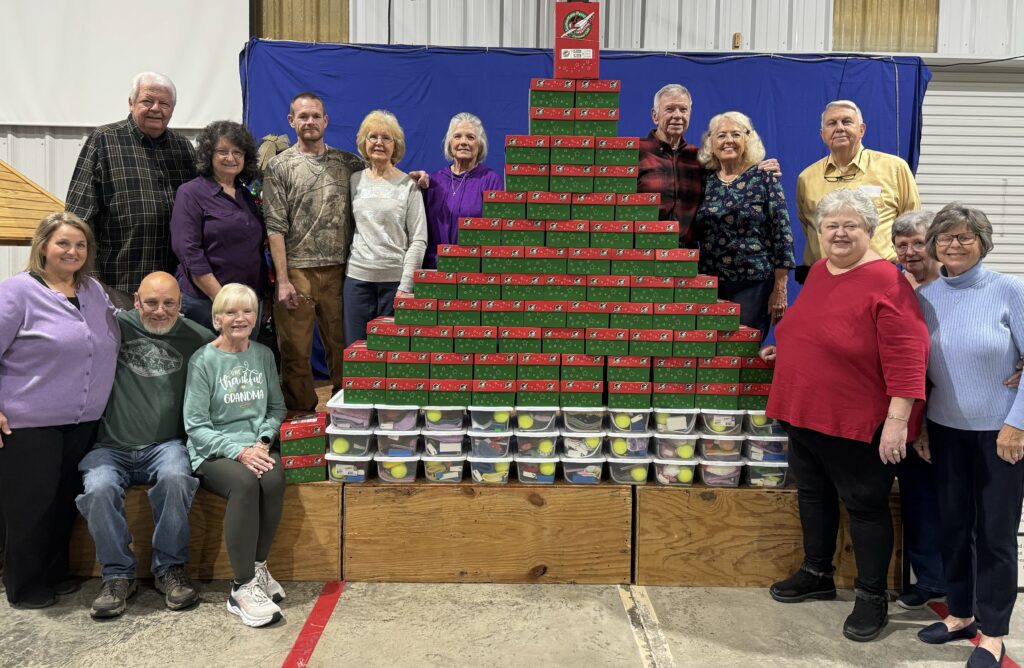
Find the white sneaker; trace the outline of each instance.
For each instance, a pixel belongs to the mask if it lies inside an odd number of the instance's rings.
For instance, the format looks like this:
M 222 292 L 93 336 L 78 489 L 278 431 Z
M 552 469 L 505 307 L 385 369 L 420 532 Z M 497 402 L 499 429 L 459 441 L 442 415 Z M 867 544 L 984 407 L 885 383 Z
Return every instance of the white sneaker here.
M 232 587 L 227 602 L 227 609 L 232 613 L 239 616 L 245 625 L 252 627 L 259 627 L 274 623 L 283 618 L 280 608 L 269 598 L 255 577 L 247 583 Z
M 262 587 L 265 593 L 271 598 L 274 603 L 280 603 L 286 596 L 284 589 L 270 574 L 265 560 L 264 562 L 255 562 L 255 578 Z

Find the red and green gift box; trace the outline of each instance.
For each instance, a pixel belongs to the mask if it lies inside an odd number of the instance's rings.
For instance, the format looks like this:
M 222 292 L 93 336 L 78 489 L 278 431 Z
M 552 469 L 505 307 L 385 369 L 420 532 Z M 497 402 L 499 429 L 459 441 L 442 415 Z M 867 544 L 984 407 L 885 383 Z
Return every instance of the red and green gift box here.
M 387 351 L 379 350 L 369 350 L 365 341 L 357 341 L 343 351 L 343 377 L 384 377 L 386 373 L 386 367 Z
M 586 220 L 549 220 L 546 224 L 545 232 L 547 245 L 551 247 L 574 248 L 589 247 L 590 222 Z
M 474 368 L 474 353 L 461 353 L 447 352 L 445 353 L 432 353 L 430 360 L 431 367 L 430 374 L 431 379 L 469 380 L 473 378 Z
M 502 298 L 501 279 L 500 274 L 482 273 L 459 273 L 456 280 L 457 288 L 457 298 L 465 300 L 494 300 Z
M 460 245 L 471 246 L 493 246 L 501 244 L 501 229 L 504 218 L 497 216 L 491 217 L 480 217 L 476 218 L 464 217 L 458 219 L 458 239 Z M 525 203 L 525 193 L 514 193 L 503 191 L 494 191 L 494 195 L 503 195 L 507 196 L 522 195 Z M 484 207 L 488 205 L 485 200 Z
M 481 272 L 498 274 L 511 273 L 525 273 L 524 260 L 525 254 L 524 247 L 518 246 L 502 245 L 504 246 L 480 246 L 481 264 Z
M 550 164 L 550 150 L 549 135 L 506 135 L 505 142 L 505 163 L 514 163 Z
M 542 330 L 538 327 L 517 326 L 515 327 L 498 327 L 498 351 L 504 353 L 542 353 Z
M 640 221 L 657 221 L 661 202 L 661 197 L 659 193 L 626 193 L 616 195 L 616 219 Z
M 453 299 L 449 300 L 438 300 L 437 305 L 437 319 L 439 323 L 446 325 L 481 325 L 481 304 L 479 300 L 464 300 Z
M 560 274 L 539 275 L 542 288 L 540 300 L 553 300 L 580 301 L 585 299 L 587 294 L 587 277 L 574 275 Z
M 387 378 L 417 378 L 426 379 L 430 377 L 430 366 L 431 354 L 424 352 L 413 352 L 393 351 L 388 353 Z
M 774 372 L 774 362 L 769 363 L 756 356 L 752 356 L 744 357 L 741 362 L 740 382 L 744 383 L 771 383 Z
M 574 250 L 558 247 L 532 246 L 525 248 L 525 256 L 521 263 L 522 273 L 535 274 L 567 274 L 567 266 L 568 250 Z M 536 221 L 542 223 L 542 230 L 544 221 Z
M 676 278 L 670 277 L 647 275 L 635 275 L 631 277 L 630 296 L 631 301 L 659 303 L 670 303 L 674 301 L 675 285 Z
M 415 352 L 441 353 L 446 352 L 452 352 L 453 348 L 452 333 L 452 326 L 446 325 L 426 326 L 413 325 L 408 327 L 409 341 L 409 350 Z
M 653 275 L 654 263 L 654 249 L 613 249 L 610 271 L 612 275 L 641 276 Z
M 712 330 L 674 330 L 673 338 L 672 356 L 681 357 L 709 357 L 715 355 L 718 331 Z
M 591 232 L 590 243 L 593 248 L 633 248 L 633 232 L 635 223 L 631 221 L 615 220 L 617 221 L 592 221 L 591 226 Z M 608 271 L 594 273 L 610 273 Z
M 524 312 L 524 322 L 527 327 L 566 327 L 567 302 L 563 301 L 540 300 L 528 300 L 525 305 Z
M 608 306 L 610 316 L 609 327 L 619 329 L 651 329 L 652 323 L 653 303 L 627 302 L 609 302 Z
M 684 249 L 674 248 L 672 249 L 657 249 L 655 255 L 654 275 L 661 276 L 684 277 L 692 277 L 698 274 L 699 251 L 695 249 Z
M 535 191 L 527 193 L 526 208 L 526 213 L 525 217 L 533 219 L 558 220 L 570 220 L 572 194 L 563 192 L 553 192 Z M 549 238 L 546 245 L 557 245 L 551 243 Z
M 573 135 L 575 126 L 574 109 L 571 105 L 564 107 L 548 107 L 530 106 L 529 132 L 532 135 Z
M 480 300 L 480 324 L 501 327 L 523 327 L 523 317 L 524 301 L 519 299 L 499 299 L 497 300 Z M 506 289 L 503 283 L 502 288 L 503 295 Z
M 740 326 L 740 305 L 732 302 L 719 301 L 712 304 L 699 304 L 696 316 L 696 328 L 701 329 L 713 329 L 721 331 L 737 331 Z
M 395 323 L 401 325 L 437 325 L 437 300 L 428 298 L 396 297 L 393 302 Z
M 539 219 L 513 218 L 503 219 L 501 225 L 501 239 L 503 244 L 515 246 L 544 246 L 545 242 L 544 229 L 544 221 Z
M 466 406 L 472 403 L 472 381 L 465 379 L 432 379 L 429 384 L 428 397 L 430 406 Z
M 741 324 L 738 330 L 732 331 L 723 331 L 719 334 L 717 348 L 717 355 L 734 355 L 742 357 L 757 356 L 760 349 L 761 331 Z
M 522 301 L 543 299 L 547 292 L 541 274 L 507 274 L 501 276 L 501 296 L 503 300 L 517 300 Z M 524 325 L 525 321 L 521 313 L 518 325 Z
M 443 272 L 436 270 L 416 270 L 414 273 L 415 293 L 418 298 L 441 299 L 457 299 L 457 272 Z
M 409 378 L 387 378 L 386 383 L 386 398 L 384 403 L 395 405 L 406 405 L 423 406 L 429 404 L 429 379 Z
M 592 135 L 596 137 L 615 137 L 618 133 L 619 109 L 603 107 L 585 108 L 576 107 L 574 111 L 575 120 L 573 132 L 578 135 Z
M 575 164 L 552 164 L 550 170 L 550 189 L 556 192 L 579 193 L 589 193 L 594 191 L 594 166 L 590 164 L 583 165 Z
M 630 354 L 629 347 L 629 329 L 619 328 L 594 328 L 586 330 L 586 345 L 585 352 L 590 355 L 600 355 L 609 356 Z
M 452 335 L 454 344 L 453 348 L 454 352 L 467 353 L 492 353 L 497 352 L 497 328 L 493 326 L 457 326 L 452 328 Z
M 769 392 L 771 387 L 771 383 L 741 383 L 739 390 L 738 404 L 736 408 L 747 410 L 765 410 L 767 405 Z
M 617 195 L 613 193 L 578 193 L 573 195 L 571 208 L 572 218 L 592 221 L 610 221 L 615 220 L 616 201 Z
M 505 164 L 505 187 L 507 191 L 547 191 L 551 185 L 550 178 L 550 167 L 546 164 L 520 163 Z
M 311 454 L 288 456 L 282 455 L 281 460 L 286 484 L 294 484 L 323 481 L 327 479 L 326 458 L 324 451 L 317 454 Z
M 718 280 L 716 276 L 699 275 L 691 277 L 676 278 L 674 297 L 673 301 L 686 303 L 711 304 L 717 302 Z
M 476 353 L 474 359 L 474 380 L 515 380 L 517 376 L 517 353 Z
M 540 353 L 526 352 L 517 355 L 518 373 L 518 379 L 525 380 L 560 380 L 560 370 L 562 355 L 558 353 Z
M 578 328 L 564 328 L 549 327 L 542 329 L 542 352 L 549 353 L 584 353 L 586 344 L 585 335 L 586 330 Z
M 652 327 L 656 329 L 665 329 L 680 330 L 695 329 L 696 323 L 696 314 L 698 305 L 690 303 L 655 303 L 652 319 Z
M 650 408 L 652 400 L 652 382 L 641 382 L 609 381 L 607 385 L 608 391 L 608 407 L 614 409 L 637 409 Z
M 637 192 L 639 167 L 635 165 L 603 165 L 595 166 L 593 173 L 593 191 L 620 194 Z
M 639 329 L 630 329 L 629 355 L 669 356 L 673 355 L 673 342 L 674 334 L 672 330 Z
M 516 381 L 516 405 L 527 407 L 551 407 L 558 406 L 559 398 L 560 380 L 521 380 Z
M 588 108 L 619 108 L 619 96 L 621 89 L 621 80 L 582 79 L 575 82 L 576 88 L 574 106 Z
M 602 355 L 576 354 L 561 354 L 561 380 L 566 381 L 572 380 L 581 381 L 602 381 L 604 377 L 605 362 L 606 357 Z
M 472 406 L 490 406 L 494 407 L 507 406 L 515 406 L 516 381 L 508 380 L 473 380 L 472 385 Z
M 725 410 L 735 410 L 739 408 L 739 383 L 697 383 L 694 407 L 699 408 Z
M 626 275 L 588 275 L 587 280 L 586 299 L 590 301 L 605 302 L 626 302 L 630 300 L 630 277 Z
M 599 380 L 562 380 L 560 387 L 560 406 L 574 408 L 578 407 L 582 408 L 599 407 L 604 406 L 604 382 Z
M 282 455 L 323 454 L 326 450 L 325 436 L 328 422 L 326 414 L 321 412 L 297 414 L 283 421 L 279 431 Z
M 385 377 L 371 378 L 356 377 L 356 378 L 343 378 L 343 389 L 345 393 L 345 399 L 347 403 L 368 404 L 385 403 L 386 398 Z
M 437 259 L 437 270 L 445 272 L 481 272 L 480 246 L 448 244 L 442 244 L 438 246 Z
M 530 83 L 529 106 L 534 107 L 547 107 L 570 108 L 575 106 L 575 90 L 577 82 L 572 79 L 555 79 L 533 78 Z
M 574 328 L 608 328 L 610 324 L 610 303 L 595 301 L 578 301 L 569 303 L 566 319 L 566 326 Z
M 594 165 L 595 140 L 594 136 L 569 136 L 561 135 L 550 137 L 550 149 L 551 165 L 565 164 L 584 165 Z M 553 185 L 551 190 L 557 190 Z
M 678 409 L 694 408 L 696 388 L 695 384 L 690 382 L 654 382 L 652 389 L 652 404 L 655 408 Z
M 677 249 L 679 244 L 679 231 L 680 227 L 678 221 L 670 220 L 655 220 L 651 221 L 637 221 L 634 232 L 634 244 L 636 248 L 669 249 Z
M 595 165 L 638 165 L 639 159 L 640 137 L 595 137 Z
M 692 383 L 697 381 L 697 358 L 689 357 L 655 357 L 652 362 L 653 372 L 653 380 L 657 383 Z
M 483 191 L 482 217 L 487 219 L 526 218 L 526 208 L 527 194 L 523 192 L 509 191 Z M 461 218 L 459 238 L 460 243 L 466 243 L 472 245 L 500 245 L 500 238 L 496 241 L 491 239 L 476 241 L 467 240 L 462 236 Z
M 408 326 L 395 324 L 393 317 L 387 317 L 381 316 L 367 323 L 367 347 L 372 350 L 399 351 L 409 351 L 409 339 Z M 349 403 L 363 403 L 348 399 Z
M 607 356 L 607 368 L 606 377 L 609 383 L 614 382 L 647 382 L 651 380 L 651 358 L 647 356 L 639 356 L 630 355 L 626 356 Z
M 741 363 L 740 357 L 730 356 L 698 357 L 697 382 L 702 383 L 740 383 Z

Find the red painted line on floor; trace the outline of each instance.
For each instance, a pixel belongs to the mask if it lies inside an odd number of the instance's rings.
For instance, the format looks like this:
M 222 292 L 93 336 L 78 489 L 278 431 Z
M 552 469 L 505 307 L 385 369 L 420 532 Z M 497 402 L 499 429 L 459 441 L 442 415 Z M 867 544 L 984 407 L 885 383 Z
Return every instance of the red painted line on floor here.
M 311 612 L 283 664 L 281 668 L 303 668 L 307 666 L 311 657 L 345 587 L 345 581 L 326 582 Z
M 929 608 L 941 618 L 945 618 L 949 614 L 947 605 L 942 602 L 933 602 L 928 604 Z M 1016 662 L 1012 660 L 1008 654 L 1004 658 L 1000 668 L 1021 668 Z M 971 643 L 976 646 L 979 644 L 980 633 L 970 640 Z

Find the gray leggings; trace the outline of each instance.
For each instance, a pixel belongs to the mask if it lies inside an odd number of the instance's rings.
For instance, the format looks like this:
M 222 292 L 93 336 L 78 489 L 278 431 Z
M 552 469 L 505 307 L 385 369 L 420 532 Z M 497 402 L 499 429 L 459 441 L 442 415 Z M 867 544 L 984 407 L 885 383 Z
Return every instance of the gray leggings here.
M 250 581 L 255 575 L 254 564 L 267 558 L 282 515 L 285 481 L 280 455 L 276 452 L 271 452 L 276 466 L 259 479 L 242 464 L 236 460 L 221 458 L 207 460 L 196 470 L 203 488 L 227 500 L 224 522 L 224 538 L 236 582 L 241 584 Z

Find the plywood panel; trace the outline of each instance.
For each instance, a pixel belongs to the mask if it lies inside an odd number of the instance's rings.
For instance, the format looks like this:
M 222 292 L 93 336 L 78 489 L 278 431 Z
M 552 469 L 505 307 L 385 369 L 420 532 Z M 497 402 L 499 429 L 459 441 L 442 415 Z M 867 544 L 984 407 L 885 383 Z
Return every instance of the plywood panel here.
M 833 49 L 837 51 L 899 52 L 932 53 L 937 50 L 939 6 L 939 0 L 833 0 Z
M 349 42 L 349 0 L 253 0 L 251 7 L 252 20 L 251 29 L 254 36 L 262 38 L 292 40 L 312 42 Z

